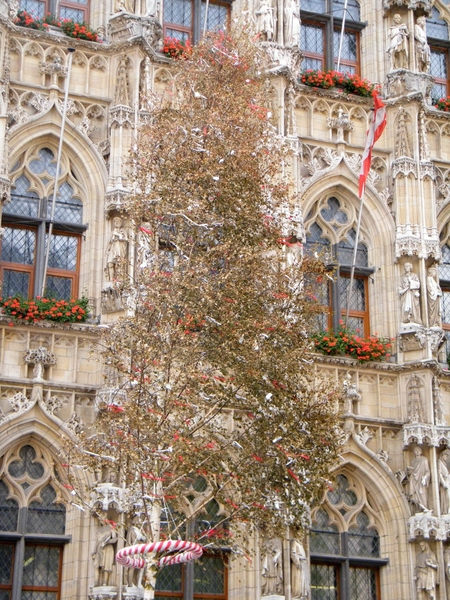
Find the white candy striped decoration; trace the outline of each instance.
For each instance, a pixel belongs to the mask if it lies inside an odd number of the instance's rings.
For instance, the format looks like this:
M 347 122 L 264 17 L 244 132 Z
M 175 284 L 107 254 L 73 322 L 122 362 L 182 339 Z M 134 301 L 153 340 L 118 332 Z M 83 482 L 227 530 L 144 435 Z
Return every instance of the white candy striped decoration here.
M 203 548 L 199 544 L 178 540 L 168 540 L 164 541 L 145 544 L 139 544 L 123 548 L 117 552 L 116 557 L 117 563 L 123 566 L 139 569 L 145 567 L 146 561 L 142 558 L 134 556 L 141 555 L 152 552 L 156 553 L 178 551 L 183 551 L 173 556 L 166 556 L 161 558 L 157 564 L 158 567 L 187 562 L 200 558 L 203 553 Z

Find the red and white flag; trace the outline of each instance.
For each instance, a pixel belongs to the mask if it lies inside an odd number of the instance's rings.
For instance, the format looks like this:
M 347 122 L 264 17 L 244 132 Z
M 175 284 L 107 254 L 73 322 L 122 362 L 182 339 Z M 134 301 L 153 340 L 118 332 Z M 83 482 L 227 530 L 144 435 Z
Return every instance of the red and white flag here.
M 386 109 L 384 104 L 375 92 L 374 99 L 374 113 L 372 123 L 369 130 L 368 129 L 366 144 L 362 158 L 361 169 L 359 179 L 359 198 L 361 199 L 364 192 L 366 180 L 370 170 L 371 162 L 372 149 L 377 140 L 381 137 L 386 125 Z

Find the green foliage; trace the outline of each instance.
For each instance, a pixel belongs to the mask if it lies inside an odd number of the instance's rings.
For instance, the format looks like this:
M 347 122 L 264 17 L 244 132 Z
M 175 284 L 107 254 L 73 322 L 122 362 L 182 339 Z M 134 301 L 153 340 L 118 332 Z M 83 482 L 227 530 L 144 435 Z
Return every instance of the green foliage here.
M 361 78 L 358 74 L 344 73 L 333 70 L 324 71 L 308 69 L 301 74 L 300 81 L 305 85 L 327 89 L 337 87 L 347 92 L 365 97 L 370 97 L 379 92 L 379 86 L 373 84 L 365 78 Z
M 377 335 L 373 335 L 367 338 L 363 338 L 347 328 L 341 323 L 337 331 L 329 330 L 322 331 L 312 336 L 317 351 L 329 356 L 346 355 L 357 359 L 362 362 L 373 361 L 382 361 L 390 357 L 389 351 L 392 345 L 390 340 L 386 338 L 381 338 Z
M 53 298 L 43 298 L 39 297 L 29 300 L 18 295 L 4 299 L 0 298 L 0 305 L 3 309 L 4 313 L 16 319 L 31 322 L 36 322 L 40 320 L 47 320 L 64 323 L 69 323 L 84 322 L 89 315 L 88 306 L 89 299 L 85 297 L 75 300 L 66 301 Z

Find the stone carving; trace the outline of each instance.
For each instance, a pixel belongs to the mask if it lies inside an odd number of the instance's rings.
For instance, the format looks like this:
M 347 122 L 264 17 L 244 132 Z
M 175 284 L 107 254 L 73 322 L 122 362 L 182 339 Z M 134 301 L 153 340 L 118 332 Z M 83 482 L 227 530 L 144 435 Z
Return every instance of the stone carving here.
M 145 534 L 138 528 L 139 519 L 138 515 L 135 515 L 128 529 L 126 539 L 126 546 L 131 546 L 139 543 L 143 543 L 147 542 Z M 138 569 L 128 568 L 126 571 L 126 583 L 128 587 L 142 587 L 142 581 L 144 573 L 144 569 Z
M 76 129 L 88 137 L 90 137 L 95 130 L 96 126 L 92 124 L 89 118 L 85 116 L 77 126 Z
M 444 411 L 439 379 L 435 376 L 433 376 L 432 384 L 432 388 L 434 411 L 434 418 L 435 424 L 439 426 L 446 425 L 446 419 L 445 421 Z
M 122 55 L 119 64 L 116 77 L 116 85 L 114 101 L 114 105 L 124 105 L 128 106 L 130 103 L 129 89 L 128 72 L 128 68 L 129 60 L 126 55 Z
M 356 436 L 360 443 L 365 446 L 374 436 L 374 433 L 367 426 Z
M 390 44 L 386 51 L 390 55 L 391 70 L 400 69 L 407 69 L 409 64 L 408 42 L 409 32 L 406 24 L 402 23 L 401 15 L 395 13 L 393 20 L 393 24 L 390 28 Z
M 98 390 L 96 394 L 94 406 L 95 413 L 103 410 L 109 406 L 121 407 L 126 401 L 127 397 L 126 390 L 119 387 L 105 387 Z
M 126 490 L 113 483 L 100 483 L 91 491 L 91 496 L 92 508 L 100 507 L 105 513 L 108 509 L 113 508 L 119 513 L 127 510 L 127 497 Z
M 102 301 L 102 312 L 108 313 L 109 312 L 115 312 L 119 311 L 123 309 L 123 305 L 121 297 L 119 290 L 112 287 L 109 283 L 106 288 L 102 290 L 101 303 Z
M 421 72 L 428 73 L 429 71 L 431 58 L 430 47 L 427 42 L 426 25 L 426 16 L 419 16 L 417 19 L 414 29 L 415 51 L 417 68 Z
M 149 228 L 151 224 L 147 223 L 143 223 L 139 229 L 138 237 L 137 242 L 137 266 L 142 269 L 151 266 L 152 258 L 154 254 L 151 247 L 151 237 L 150 239 L 151 232 Z
M 106 69 L 106 64 L 104 60 L 99 56 L 95 56 L 91 61 L 89 67 L 92 69 L 100 70 L 101 71 L 105 71 Z
M 414 578 L 416 583 L 416 587 L 418 596 L 418 600 L 435 600 L 436 585 L 438 570 L 438 565 L 436 557 L 430 548 L 428 543 L 423 541 L 419 543 L 420 551 L 417 556 L 417 561 Z
M 421 390 L 424 386 L 423 381 L 415 375 L 410 378 L 407 385 L 408 399 L 408 423 L 422 423 L 425 421 L 422 407 L 423 407 Z
M 412 157 L 407 126 L 407 115 L 403 107 L 401 105 L 398 110 L 395 151 L 395 158 L 406 157 Z
M 293 600 L 306 600 L 309 596 L 309 571 L 306 553 L 302 544 L 297 540 L 292 540 L 290 544 L 291 572 L 291 596 Z
M 269 596 L 283 593 L 283 570 L 282 553 L 281 544 L 274 540 L 265 544 L 262 566 L 262 596 Z
M 76 413 L 72 413 L 72 414 L 68 420 L 64 423 L 65 427 L 74 434 L 78 434 L 82 432 L 84 428 L 84 424 L 82 420 Z
M 408 497 L 412 504 L 417 505 L 415 506 L 420 510 L 415 512 L 420 512 L 428 509 L 427 489 L 430 482 L 430 468 L 427 458 L 423 456 L 421 447 L 417 446 L 414 450 L 414 457 L 411 466 L 407 467 L 408 489 Z
M 394 179 L 400 175 L 407 177 L 411 174 L 416 178 L 418 177 L 417 163 L 414 159 L 407 157 L 403 157 L 395 160 L 392 164 L 392 175 Z
M 51 85 L 58 85 L 58 78 L 63 77 L 63 78 L 67 77 L 67 67 L 63 66 L 61 57 L 57 53 L 53 58 L 53 62 L 47 62 L 41 61 L 39 64 L 39 69 L 40 73 L 45 74 L 51 75 Z
M 28 95 L 26 100 L 28 104 L 32 106 L 38 113 L 47 111 L 49 108 L 51 103 L 50 102 L 49 97 L 42 94 L 36 93 L 32 93 Z
M 416 424 L 407 424 L 403 426 L 403 444 L 405 448 L 412 443 L 423 444 L 425 443 L 434 447 L 438 447 L 443 444 L 450 446 L 450 427 L 446 425 L 437 426 L 429 424 L 420 423 Z
M 441 452 L 438 461 L 438 472 L 440 487 L 440 500 L 441 514 L 445 515 L 450 513 L 450 475 L 449 466 L 448 462 L 450 454 L 450 450 L 447 448 Z
M 338 144 L 341 143 L 346 143 L 344 136 L 344 131 L 349 131 L 353 130 L 353 124 L 350 120 L 348 114 L 344 112 L 342 108 L 339 107 L 337 117 L 328 118 L 328 126 L 332 129 L 336 129 L 337 133 L 335 142 Z
M 376 455 L 379 459 L 381 461 L 385 463 L 387 463 L 389 460 L 389 456 L 388 452 L 382 449 L 380 449 L 376 454 Z
M 351 373 L 347 372 L 345 377 L 343 380 L 344 410 L 344 414 L 354 414 L 354 402 L 360 402 L 362 398 L 361 390 L 359 390 L 354 382 L 353 382 Z
M 51 352 L 45 347 L 40 347 L 34 350 L 28 349 L 25 353 L 24 358 L 24 362 L 28 364 L 34 364 L 33 373 L 35 380 L 44 381 L 43 374 L 44 376 L 44 370 L 46 366 L 56 365 L 56 358 L 55 354 Z
M 276 20 L 273 7 L 270 0 L 260 0 L 258 8 L 255 13 L 256 17 L 256 29 L 261 34 L 261 38 L 266 41 L 272 41 L 274 36 Z
M 423 179 L 424 175 L 425 177 L 424 172 L 429 170 L 428 164 L 430 163 L 433 168 L 432 173 L 432 179 L 436 178 L 435 177 L 434 166 L 430 161 L 430 153 L 427 135 L 426 126 L 425 112 L 422 107 L 419 112 L 418 118 L 419 144 L 420 149 L 421 171 L 421 175 Z
M 412 263 L 408 262 L 404 266 L 404 274 L 401 280 L 401 285 L 399 289 L 399 293 L 401 298 L 401 319 L 402 323 L 412 323 L 420 325 L 422 324 L 420 313 L 420 282 L 418 277 L 412 270 Z
M 51 396 L 51 397 L 46 400 L 45 400 L 43 404 L 46 411 L 52 415 L 60 411 L 63 406 L 63 402 L 62 399 L 57 396 Z
M 133 13 L 134 11 L 134 4 L 133 0 L 115 0 L 114 7 L 114 11 L 115 13 L 122 12 Z
M 134 127 L 134 118 L 135 114 L 132 108 L 125 106 L 119 105 L 111 108 L 110 111 L 111 126 L 112 128 L 120 126 L 121 127 L 130 128 Z
M 128 245 L 128 238 L 125 230 L 123 226 L 123 220 L 119 217 L 115 217 L 113 220 L 113 224 L 114 228 L 109 241 L 106 252 L 106 262 L 105 273 L 109 282 L 117 281 L 120 275 L 119 270 L 120 267 L 127 257 Z
M 427 283 L 428 314 L 428 323 L 429 327 L 441 327 L 441 303 L 442 291 L 439 282 L 436 265 L 433 265 L 428 268 Z
M 97 577 L 96 586 L 109 586 L 114 563 L 115 551 L 115 547 L 118 539 L 116 529 L 111 529 L 104 533 L 100 533 L 98 537 L 96 549 L 93 555 L 97 569 Z
M 300 41 L 300 8 L 298 0 L 285 0 L 284 15 L 284 42 L 286 46 L 298 46 Z
M 445 527 L 440 521 L 440 519 L 433 515 L 431 511 L 427 511 L 425 512 L 416 514 L 408 519 L 408 538 L 410 542 L 418 538 L 422 537 L 426 539 L 434 538 L 437 539 L 446 539 L 442 537 Z
M 296 131 L 295 106 L 295 90 L 291 81 L 286 89 L 285 96 L 286 96 L 285 105 L 286 116 L 285 131 L 286 135 L 295 135 Z
M 18 392 L 8 399 L 9 403 L 15 412 L 19 414 L 22 414 L 28 410 L 34 403 L 31 399 L 28 399 L 22 392 Z

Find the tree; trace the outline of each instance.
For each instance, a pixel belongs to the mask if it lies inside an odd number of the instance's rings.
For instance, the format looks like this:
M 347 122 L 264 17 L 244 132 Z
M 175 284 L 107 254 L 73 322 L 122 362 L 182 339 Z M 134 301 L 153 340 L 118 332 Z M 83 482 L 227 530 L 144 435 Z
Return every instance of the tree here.
M 333 383 L 320 378 L 310 357 L 311 341 L 309 334 L 321 309 L 314 300 L 313 288 L 327 276 L 322 261 L 302 255 L 299 227 L 286 216 L 296 203 L 289 180 L 289 150 L 272 125 L 264 97 L 264 59 L 249 39 L 221 34 L 207 37 L 185 60 L 178 61 L 176 83 L 164 100 L 153 98 L 149 123 L 142 127 L 130 161 L 134 190 L 124 207 L 136 237 L 134 270 L 123 263 L 119 286 L 133 314 L 107 327 L 102 340 L 110 393 L 100 406 L 96 423 L 76 440 L 77 459 L 95 469 L 112 469 L 127 489 L 150 539 L 178 538 L 214 498 L 224 509 L 224 518 L 200 533 L 199 542 L 209 544 L 225 536 L 231 546 L 242 544 L 254 526 L 269 536 L 308 525 L 309 506 L 320 496 L 340 444 L 335 406 L 340 395 Z M 200 486 L 206 493 L 187 517 L 185 507 Z

